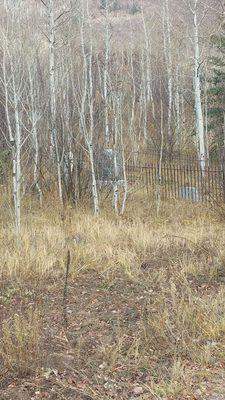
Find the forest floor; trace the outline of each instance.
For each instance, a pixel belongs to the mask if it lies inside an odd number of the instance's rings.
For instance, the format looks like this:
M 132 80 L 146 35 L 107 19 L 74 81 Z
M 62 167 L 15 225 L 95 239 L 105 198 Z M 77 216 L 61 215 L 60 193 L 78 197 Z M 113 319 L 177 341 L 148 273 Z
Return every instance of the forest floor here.
M 104 210 L 99 217 L 94 217 L 88 209 L 74 210 L 68 206 L 62 214 L 56 204 L 50 203 L 40 209 L 34 205 L 32 200 L 24 206 L 27 212 L 23 214 L 21 242 L 15 240 L 10 215 L 4 203 L 0 203 L 0 260 L 0 400 L 72 399 L 85 400 L 137 399 L 141 400 L 166 399 L 225 400 L 225 230 L 225 215 L 206 207 L 173 201 L 162 205 L 160 215 L 156 218 L 154 205 L 143 195 L 137 195 L 129 201 L 125 216 L 117 219 L 111 211 Z M 65 281 L 68 249 L 71 255 L 66 296 Z

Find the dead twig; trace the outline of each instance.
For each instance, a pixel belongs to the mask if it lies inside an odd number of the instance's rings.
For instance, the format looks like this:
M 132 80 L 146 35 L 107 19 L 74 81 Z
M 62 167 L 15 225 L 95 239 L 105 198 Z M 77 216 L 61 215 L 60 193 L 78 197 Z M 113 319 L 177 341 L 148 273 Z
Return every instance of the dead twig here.
M 69 272 L 70 268 L 71 258 L 70 250 L 69 249 L 67 253 L 66 264 L 65 281 L 63 295 L 63 322 L 65 325 L 66 327 L 68 324 L 67 307 L 67 303 L 68 297 L 67 299 L 68 289 L 68 280 Z

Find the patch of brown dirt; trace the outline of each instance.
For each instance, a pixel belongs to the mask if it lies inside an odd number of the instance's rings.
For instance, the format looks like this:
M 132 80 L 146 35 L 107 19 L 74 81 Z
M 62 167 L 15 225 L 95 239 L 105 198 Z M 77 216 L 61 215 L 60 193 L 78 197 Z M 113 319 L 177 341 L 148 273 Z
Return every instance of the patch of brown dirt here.
M 151 400 L 156 398 L 150 388 L 152 381 L 158 382 L 161 375 L 169 369 L 170 360 L 164 359 L 159 360 L 151 349 L 146 349 L 142 347 L 140 334 L 143 334 L 143 317 L 147 303 L 158 289 L 157 282 L 153 284 L 147 283 L 148 275 L 143 271 L 137 281 L 116 270 L 112 275 L 88 271 L 80 276 L 69 280 L 67 300 L 67 327 L 63 318 L 63 278 L 56 281 L 40 282 L 35 287 L 19 286 L 13 290 L 10 284 L 5 284 L 1 297 L 1 319 L 10 318 L 16 312 L 24 312 L 28 307 L 38 308 L 41 313 L 41 337 L 39 367 L 34 373 L 27 376 L 21 376 L 15 371 L 9 371 L 2 365 L 0 376 L 0 400 L 32 400 L 45 399 L 52 400 L 63 399 L 69 400 L 118 399 L 125 400 L 138 398 Z M 182 399 L 194 399 L 193 394 L 197 387 L 193 387 L 193 391 Z

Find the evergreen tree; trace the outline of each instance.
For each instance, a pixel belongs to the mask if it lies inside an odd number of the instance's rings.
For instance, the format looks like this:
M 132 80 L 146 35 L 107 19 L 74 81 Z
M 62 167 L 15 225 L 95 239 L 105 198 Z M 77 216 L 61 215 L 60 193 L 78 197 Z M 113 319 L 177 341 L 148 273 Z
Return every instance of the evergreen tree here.
M 221 149 L 225 149 L 225 24 L 224 24 L 220 33 L 216 35 L 213 35 L 211 39 L 213 55 L 210 59 L 211 69 L 212 67 L 211 76 L 209 80 L 208 99 L 209 107 L 208 111 L 209 123 L 209 130 L 213 133 L 213 137 L 212 150 L 218 150 L 221 154 Z

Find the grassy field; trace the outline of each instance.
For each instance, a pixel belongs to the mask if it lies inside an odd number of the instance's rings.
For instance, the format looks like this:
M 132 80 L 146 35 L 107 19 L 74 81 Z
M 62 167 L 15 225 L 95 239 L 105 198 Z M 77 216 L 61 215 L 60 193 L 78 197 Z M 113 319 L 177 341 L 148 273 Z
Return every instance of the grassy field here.
M 197 399 L 221 400 L 225 398 L 224 366 L 225 362 L 225 233 L 223 217 L 211 209 L 198 205 L 173 201 L 162 205 L 160 215 L 156 217 L 154 204 L 143 194 L 136 194 L 129 200 L 126 215 L 116 218 L 111 210 L 106 208 L 99 217 L 94 217 L 88 208 L 71 209 L 68 205 L 62 213 L 56 202 L 47 202 L 42 209 L 35 205 L 32 199 L 24 206 L 22 236 L 20 242 L 15 240 L 10 211 L 1 204 L 0 228 L 0 333 L 0 400 L 61 399 L 96 400 L 119 399 Z M 69 270 L 67 283 L 65 286 L 67 266 Z M 68 261 L 68 250 L 71 256 Z

